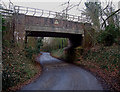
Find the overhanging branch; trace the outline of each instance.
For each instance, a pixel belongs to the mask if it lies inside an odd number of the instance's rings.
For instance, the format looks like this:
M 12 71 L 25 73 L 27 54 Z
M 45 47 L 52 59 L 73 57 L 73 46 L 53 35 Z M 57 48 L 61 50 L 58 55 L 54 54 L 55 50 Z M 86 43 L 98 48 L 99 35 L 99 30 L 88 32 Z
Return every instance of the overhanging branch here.
M 103 26 L 109 18 L 116 14 L 116 13 L 120 11 L 120 9 L 117 10 L 107 17 L 102 24 L 102 28 Z

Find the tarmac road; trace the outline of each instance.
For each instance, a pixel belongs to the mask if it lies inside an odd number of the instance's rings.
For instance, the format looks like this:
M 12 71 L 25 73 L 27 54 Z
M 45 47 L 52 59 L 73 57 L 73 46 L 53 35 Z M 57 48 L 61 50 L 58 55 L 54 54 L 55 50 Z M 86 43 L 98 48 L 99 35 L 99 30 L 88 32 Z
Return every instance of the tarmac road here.
M 21 90 L 103 90 L 102 86 L 101 85 L 97 80 L 95 76 L 94 76 L 90 73 L 84 70 L 77 66 L 70 64 L 64 62 L 52 57 L 49 53 L 43 52 L 39 59 L 40 62 L 43 66 L 43 72 L 40 77 L 33 82 L 23 87 Z

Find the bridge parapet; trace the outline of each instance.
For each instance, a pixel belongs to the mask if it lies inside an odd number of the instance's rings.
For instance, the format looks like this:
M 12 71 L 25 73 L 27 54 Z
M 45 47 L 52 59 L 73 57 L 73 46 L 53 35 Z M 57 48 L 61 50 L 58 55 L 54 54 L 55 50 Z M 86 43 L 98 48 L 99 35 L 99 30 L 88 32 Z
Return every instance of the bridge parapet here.
M 83 17 L 81 13 L 81 16 L 79 16 L 68 14 L 63 13 L 59 12 L 57 12 L 46 10 L 34 8 L 19 6 L 14 6 L 14 10 L 13 8 L 14 12 L 15 13 L 16 13 L 28 15 L 42 17 L 51 18 L 63 20 L 73 21 L 85 23 L 86 22 L 88 22 L 88 20 L 84 15 Z
M 52 32 L 53 31 L 56 29 L 57 31 L 55 32 L 62 32 L 66 33 L 67 31 L 67 33 L 82 34 L 83 32 L 82 27 L 83 23 L 75 22 L 64 20 L 62 20 L 51 18 L 38 17 L 25 15 L 25 20 L 26 30 L 31 30 L 31 32 L 33 28 L 34 29 L 40 31 L 41 30 L 42 31 L 46 30 L 44 31 L 48 31 L 48 30 Z

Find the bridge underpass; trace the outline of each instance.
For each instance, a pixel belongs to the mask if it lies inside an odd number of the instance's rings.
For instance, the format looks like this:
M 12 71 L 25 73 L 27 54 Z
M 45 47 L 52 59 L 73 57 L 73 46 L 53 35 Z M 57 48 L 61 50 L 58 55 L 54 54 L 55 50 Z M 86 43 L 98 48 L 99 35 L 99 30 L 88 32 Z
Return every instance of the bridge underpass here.
M 35 31 L 26 31 L 26 38 L 25 36 L 26 40 L 25 42 L 27 42 L 27 38 L 28 36 L 35 37 L 55 37 L 64 38 L 68 38 L 70 43 L 69 44 L 70 47 L 74 47 L 74 48 L 82 44 L 82 37 L 83 39 L 82 34 L 75 34 L 63 33 L 49 32 L 45 32 L 39 31 L 41 32 Z
M 61 33 L 49 32 L 45 32 L 31 31 L 26 31 L 26 41 L 25 41 L 27 45 L 27 38 L 30 37 L 54 37 L 65 38 L 69 38 L 67 39 L 69 40 L 68 47 L 64 49 L 67 55 L 65 56 L 67 56 L 66 61 L 71 62 L 73 62 L 71 61 L 75 58 L 73 58 L 74 52 L 74 48 L 81 45 L 82 43 L 82 35 L 80 34 L 75 34 Z M 71 59 L 72 56 L 73 59 Z
M 20 6 L 15 6 L 14 8 L 15 10 L 13 11 L 15 11 L 13 15 L 14 23 L 14 38 L 15 42 L 20 43 L 21 46 L 24 46 L 25 42 L 27 42 L 27 36 L 40 37 L 57 37 L 68 38 L 70 43 L 69 42 L 69 46 L 66 50 L 71 54 L 73 53 L 73 49 L 76 47 L 81 45 L 82 43 L 82 35 L 84 35 L 84 30 L 89 30 L 90 27 L 91 29 L 91 24 L 89 23 L 85 23 L 81 21 L 80 16 L 70 15 L 67 14 L 65 17 L 64 14 L 58 13 L 59 12 L 46 11 L 48 15 L 47 17 L 41 16 L 35 16 L 37 9 L 35 9 L 34 13 L 33 15 L 27 15 L 28 11 L 28 7 L 23 7 L 27 9 L 26 14 L 19 12 L 23 10 Z M 42 15 L 44 14 L 42 9 Z M 52 16 L 54 17 L 50 17 L 50 15 Z M 41 11 L 40 9 L 39 11 Z

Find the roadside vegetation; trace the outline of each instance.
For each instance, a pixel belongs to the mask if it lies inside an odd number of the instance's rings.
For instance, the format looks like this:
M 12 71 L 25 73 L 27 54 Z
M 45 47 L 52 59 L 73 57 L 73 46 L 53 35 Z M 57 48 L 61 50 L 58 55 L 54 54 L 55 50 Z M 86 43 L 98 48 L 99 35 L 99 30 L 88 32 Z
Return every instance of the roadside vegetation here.
M 89 49 L 84 50 L 84 51 L 81 56 L 78 48 L 76 51 L 76 60 L 73 62 L 76 64 L 94 73 L 94 74 L 99 76 L 109 85 L 109 89 L 113 90 L 111 91 L 116 90 L 116 91 L 120 90 L 120 85 L 119 87 L 120 81 L 120 77 L 119 79 L 120 73 L 119 69 L 120 53 L 120 46 L 118 47 L 117 45 L 113 45 L 108 47 L 98 45 L 96 46 L 95 46 Z
M 5 92 L 9 92 L 11 90 L 15 90 L 20 88 L 18 87 L 20 87 L 26 83 L 30 81 L 31 81 L 32 78 L 39 73 L 40 73 L 41 69 L 39 65 L 35 63 L 35 58 L 38 52 L 38 48 L 39 43 L 37 42 L 38 44 L 37 44 L 35 49 L 32 49 L 32 45 L 30 48 L 30 46 L 26 46 L 25 48 L 20 49 L 19 45 L 16 45 L 13 40 L 12 32 L 13 32 L 12 28 L 9 23 L 11 23 L 11 22 L 10 18 L 3 18 L 2 21 L 3 26 L 2 27 L 3 36 L 2 43 L 2 62 L 3 60 L 2 64 L 3 68 L 2 79 L 2 91 Z

